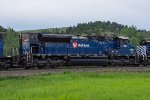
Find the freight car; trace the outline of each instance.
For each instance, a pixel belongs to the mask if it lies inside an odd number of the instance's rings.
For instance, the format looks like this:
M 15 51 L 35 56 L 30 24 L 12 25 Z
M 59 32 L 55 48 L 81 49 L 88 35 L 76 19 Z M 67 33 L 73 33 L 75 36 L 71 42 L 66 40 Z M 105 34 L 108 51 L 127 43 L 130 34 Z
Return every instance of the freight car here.
M 13 48 L 9 49 L 11 50 L 11 55 L 9 56 L 5 56 L 3 52 L 4 50 L 4 44 L 5 46 L 3 39 L 4 34 L 0 34 L 0 68 L 2 69 L 6 69 L 10 67 L 21 67 L 26 68 L 37 67 L 41 68 L 46 67 L 55 67 L 75 65 L 86 65 L 88 66 L 93 65 L 108 66 L 106 65 L 112 66 L 116 66 L 135 65 L 145 65 L 149 64 L 150 54 L 150 43 L 148 39 L 142 41 L 140 46 L 137 47 L 137 50 L 130 41 L 128 37 L 118 36 L 120 37 L 99 36 L 83 36 L 85 37 L 68 35 L 56 34 L 51 34 L 29 33 L 22 33 L 19 38 L 20 40 L 20 47 L 19 49 Z

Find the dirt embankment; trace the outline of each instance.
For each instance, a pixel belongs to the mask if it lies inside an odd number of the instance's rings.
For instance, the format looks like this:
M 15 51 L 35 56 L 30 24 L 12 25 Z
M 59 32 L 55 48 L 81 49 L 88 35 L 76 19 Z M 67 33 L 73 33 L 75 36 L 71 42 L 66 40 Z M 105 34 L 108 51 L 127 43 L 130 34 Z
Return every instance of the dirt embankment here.
M 10 69 L 6 71 L 0 71 L 0 77 L 13 76 L 24 76 L 35 75 L 46 74 L 53 73 L 57 73 L 72 72 L 150 72 L 150 67 L 95 67 L 87 68 L 77 67 L 75 68 L 67 68 L 51 69 L 31 69 L 27 70 L 21 69 Z

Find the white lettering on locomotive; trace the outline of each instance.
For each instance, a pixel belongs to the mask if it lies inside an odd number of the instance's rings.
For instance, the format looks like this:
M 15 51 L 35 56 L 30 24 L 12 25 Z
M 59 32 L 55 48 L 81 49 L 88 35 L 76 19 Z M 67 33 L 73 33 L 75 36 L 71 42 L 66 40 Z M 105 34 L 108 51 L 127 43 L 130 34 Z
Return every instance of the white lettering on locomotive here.
M 78 44 L 78 47 L 89 47 L 89 44 Z
M 89 44 L 78 44 L 77 41 L 74 41 L 72 44 L 73 48 L 84 47 L 90 47 Z

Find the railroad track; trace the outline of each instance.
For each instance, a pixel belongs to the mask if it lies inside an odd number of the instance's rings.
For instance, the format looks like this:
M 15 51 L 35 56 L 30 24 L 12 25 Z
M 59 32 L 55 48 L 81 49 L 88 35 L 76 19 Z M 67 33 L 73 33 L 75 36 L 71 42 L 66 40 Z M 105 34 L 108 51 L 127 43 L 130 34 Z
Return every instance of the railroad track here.
M 97 73 L 102 72 L 150 72 L 150 67 L 85 67 L 87 68 L 83 67 L 85 68 L 81 67 L 75 67 L 67 68 L 63 67 L 65 68 L 52 69 L 48 68 L 44 69 L 31 69 L 27 70 L 21 69 L 10 69 L 6 71 L 0 71 L 0 77 L 4 77 L 17 76 L 24 76 L 37 75 L 46 74 L 53 73 L 57 73 L 72 72 L 99 72 Z

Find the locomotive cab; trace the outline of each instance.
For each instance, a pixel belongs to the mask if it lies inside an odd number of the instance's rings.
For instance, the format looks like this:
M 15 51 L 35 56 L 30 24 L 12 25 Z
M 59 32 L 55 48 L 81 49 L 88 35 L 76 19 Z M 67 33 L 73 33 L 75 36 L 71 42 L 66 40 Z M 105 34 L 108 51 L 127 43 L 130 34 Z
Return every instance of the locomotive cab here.
M 150 45 L 150 39 L 145 39 L 141 41 L 140 44 L 141 45 Z
M 119 49 L 121 49 L 123 47 L 127 47 L 130 43 L 129 39 L 130 38 L 121 36 L 119 37 L 114 38 L 114 43 L 115 41 L 114 45 L 115 43 L 114 48 Z
M 116 37 L 112 40 L 112 44 L 113 46 L 110 50 L 109 48 L 108 54 L 110 61 L 109 61 L 111 65 L 127 65 L 132 64 L 134 63 L 135 55 L 134 47 L 130 42 L 128 37 L 118 36 L 120 37 Z
M 130 42 L 128 37 L 118 36 L 120 37 L 115 37 L 113 40 L 113 47 L 109 52 L 110 54 L 120 56 L 134 56 L 134 47 Z

